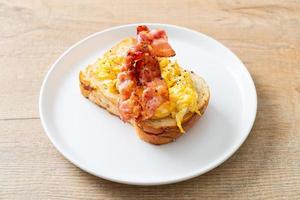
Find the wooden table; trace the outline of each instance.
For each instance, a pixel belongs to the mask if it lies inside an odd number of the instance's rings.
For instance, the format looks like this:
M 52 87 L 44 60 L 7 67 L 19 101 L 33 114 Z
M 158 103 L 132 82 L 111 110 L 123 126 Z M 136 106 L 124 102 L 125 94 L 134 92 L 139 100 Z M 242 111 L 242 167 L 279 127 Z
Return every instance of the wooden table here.
M 225 1 L 160 1 L 136 1 L 58 0 L 48 1 L 44 0 L 10 1 L 0 0 L 0 162 L 0 199 L 149 199 L 169 200 L 174 199 L 234 199 L 300 199 L 300 1 Z M 249 137 L 240 149 L 228 161 L 205 175 L 177 184 L 153 187 L 139 187 L 113 183 L 93 176 L 79 169 L 62 157 L 52 145 L 44 133 L 39 117 L 38 108 L 38 97 L 41 83 L 49 67 L 62 52 L 71 45 L 87 35 L 112 26 L 135 22 L 154 22 L 169 23 L 188 27 L 212 36 L 226 45 L 238 55 L 245 64 L 252 75 L 256 85 L 258 96 L 258 110 L 256 122 Z

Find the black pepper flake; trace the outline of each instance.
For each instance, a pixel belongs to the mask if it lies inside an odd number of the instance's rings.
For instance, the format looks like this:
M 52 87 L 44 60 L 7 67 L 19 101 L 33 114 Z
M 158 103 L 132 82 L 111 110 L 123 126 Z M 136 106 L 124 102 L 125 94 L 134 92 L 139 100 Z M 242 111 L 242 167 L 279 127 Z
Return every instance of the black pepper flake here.
M 193 73 L 195 72 L 191 71 L 192 74 L 195 74 Z

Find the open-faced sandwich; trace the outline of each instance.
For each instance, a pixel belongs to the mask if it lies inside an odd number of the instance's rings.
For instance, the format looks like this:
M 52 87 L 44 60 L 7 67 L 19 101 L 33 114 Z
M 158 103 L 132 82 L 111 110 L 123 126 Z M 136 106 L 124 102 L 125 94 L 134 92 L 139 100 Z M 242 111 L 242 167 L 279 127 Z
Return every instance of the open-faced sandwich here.
M 208 104 L 210 95 L 208 87 L 203 79 L 198 76 L 192 71 L 188 71 L 181 68 L 177 61 L 173 61 L 170 57 L 175 56 L 175 52 L 169 44 L 165 30 L 151 30 L 146 26 L 137 26 L 137 38 L 127 38 L 118 43 L 108 51 L 102 57 L 79 74 L 81 93 L 90 100 L 123 120 L 132 124 L 141 139 L 152 144 L 165 144 L 173 141 L 184 133 L 204 112 Z

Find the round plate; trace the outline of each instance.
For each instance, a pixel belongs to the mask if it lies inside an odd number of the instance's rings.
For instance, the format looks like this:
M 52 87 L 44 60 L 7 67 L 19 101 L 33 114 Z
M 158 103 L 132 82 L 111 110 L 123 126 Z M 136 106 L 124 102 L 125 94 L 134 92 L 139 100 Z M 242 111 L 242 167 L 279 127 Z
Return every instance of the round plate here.
M 135 36 L 137 23 L 111 28 L 91 35 L 77 43 L 63 53 L 53 65 L 46 76 L 41 88 L 39 103 L 40 115 L 43 126 L 48 136 L 56 148 L 70 161 L 82 169 L 96 176 L 116 182 L 139 185 L 154 185 L 172 183 L 185 180 L 202 174 L 214 168 L 230 157 L 240 146 L 249 134 L 256 116 L 257 100 L 255 87 L 251 77 L 244 65 L 231 51 L 215 40 L 205 35 L 186 28 L 171 25 L 146 23 L 151 29 L 158 28 L 166 30 L 169 38 L 169 42 L 176 52 L 178 61 L 183 68 L 193 71 L 205 79 L 210 88 L 211 96 L 207 110 L 200 120 L 182 136 L 173 143 L 159 146 L 149 144 L 139 139 L 131 125 L 123 123 L 120 119 L 110 114 L 105 110 L 95 105 L 81 95 L 79 87 L 79 71 L 84 69 L 89 64 L 94 63 L 96 59 L 102 56 L 105 51 L 124 38 L 131 36 Z

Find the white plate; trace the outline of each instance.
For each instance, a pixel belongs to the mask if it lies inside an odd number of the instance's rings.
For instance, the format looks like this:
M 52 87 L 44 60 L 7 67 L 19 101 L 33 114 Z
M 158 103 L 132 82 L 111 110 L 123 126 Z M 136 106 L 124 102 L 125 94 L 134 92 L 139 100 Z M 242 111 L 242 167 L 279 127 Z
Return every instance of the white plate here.
M 185 134 L 173 143 L 159 146 L 152 145 L 140 140 L 131 126 L 124 123 L 104 110 L 95 105 L 82 96 L 79 89 L 78 73 L 90 63 L 92 63 L 108 49 L 120 40 L 129 36 L 134 36 L 136 24 L 132 24 L 111 28 L 91 35 L 77 43 L 63 53 L 53 65 L 46 76 L 41 89 L 39 104 L 41 120 L 46 133 L 56 148 L 69 160 L 77 166 L 86 171 L 99 177 L 113 181 L 123 183 L 141 185 L 154 185 L 172 183 L 185 180 L 202 174 L 214 168 L 230 157 L 242 144 L 250 132 L 256 115 L 257 99 L 255 87 L 250 75 L 244 65 L 231 51 L 215 40 L 205 35 L 189 29 L 172 25 L 158 24 L 146 24 L 153 28 L 161 28 L 167 31 L 170 43 L 177 53 L 177 58 L 182 67 L 193 71 L 204 78 L 210 87 L 211 97 L 208 107 L 203 117 Z

